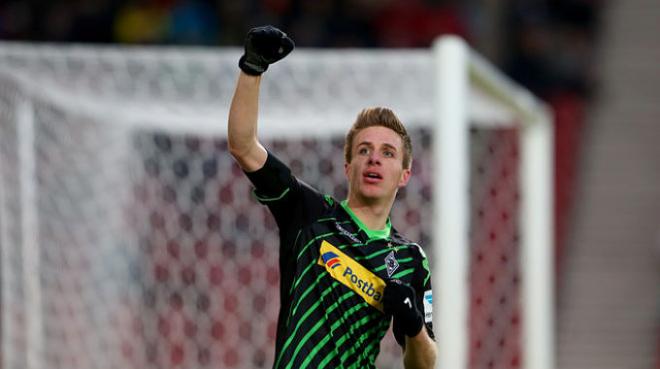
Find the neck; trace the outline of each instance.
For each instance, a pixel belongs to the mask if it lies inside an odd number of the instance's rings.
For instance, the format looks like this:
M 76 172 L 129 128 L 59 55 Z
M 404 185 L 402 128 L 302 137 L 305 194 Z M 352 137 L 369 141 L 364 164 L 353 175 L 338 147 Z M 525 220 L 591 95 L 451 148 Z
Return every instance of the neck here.
M 394 198 L 386 202 L 378 202 L 370 203 L 349 194 L 349 196 L 347 204 L 355 214 L 369 229 L 376 230 L 385 229 Z

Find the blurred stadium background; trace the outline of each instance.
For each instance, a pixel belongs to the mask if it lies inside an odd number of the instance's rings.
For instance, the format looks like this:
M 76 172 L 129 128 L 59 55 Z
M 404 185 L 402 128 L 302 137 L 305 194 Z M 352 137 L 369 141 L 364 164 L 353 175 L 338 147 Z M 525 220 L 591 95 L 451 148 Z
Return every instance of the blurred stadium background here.
M 510 76 L 550 104 L 556 116 L 555 206 L 557 271 L 557 367 L 567 369 L 610 368 L 660 368 L 660 161 L 660 145 L 656 144 L 660 134 L 660 46 L 656 36 L 660 30 L 660 2 L 653 0 L 615 1 L 593 0 L 511 0 L 507 1 L 469 0 L 333 0 L 311 1 L 282 0 L 240 1 L 154 0 L 4 1 L 0 4 L 0 37 L 3 41 L 190 46 L 240 46 L 248 28 L 269 22 L 286 30 L 300 47 L 381 48 L 429 47 L 433 39 L 440 34 L 458 34 Z M 210 154 L 226 149 L 213 142 L 174 142 L 168 137 L 157 137 L 152 151 L 143 153 L 145 161 L 156 168 L 159 160 L 178 161 L 170 156 L 171 147 L 181 145 Z M 181 273 L 183 281 L 195 276 L 184 264 L 168 265 L 167 258 L 178 259 L 178 246 L 169 243 L 167 250 L 151 250 L 165 259 L 151 261 L 155 280 L 167 280 L 168 273 Z M 167 332 L 180 316 L 158 318 L 159 332 Z M 173 344 L 168 356 L 173 368 L 186 350 Z M 221 185 L 220 201 L 231 201 L 240 195 Z M 211 282 L 223 274 L 210 264 Z M 270 269 L 263 276 L 268 284 L 277 278 Z M 254 301 L 256 311 L 264 311 L 266 301 Z M 325 150 L 312 143 L 301 143 L 309 150 Z M 240 310 L 235 301 L 224 307 L 229 311 Z M 218 325 L 212 334 L 222 338 L 223 328 Z M 210 361 L 203 352 L 197 353 L 199 362 Z M 201 296 L 198 305 L 208 304 L 209 297 Z M 196 253 L 205 253 L 204 245 L 197 245 Z M 162 338 L 147 337 L 157 346 Z M 490 367 L 517 367 L 515 360 L 507 365 Z M 252 250 L 261 258 L 264 251 L 257 248 Z M 185 334 L 196 327 L 183 327 Z M 323 173 L 323 166 L 312 171 Z M 251 278 L 247 271 L 242 278 Z

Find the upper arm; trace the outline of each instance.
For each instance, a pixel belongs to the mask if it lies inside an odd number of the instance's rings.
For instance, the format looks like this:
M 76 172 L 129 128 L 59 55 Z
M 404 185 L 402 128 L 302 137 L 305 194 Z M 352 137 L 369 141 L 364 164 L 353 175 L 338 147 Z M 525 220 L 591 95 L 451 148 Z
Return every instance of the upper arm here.
M 239 76 L 234 94 L 231 103 L 228 118 L 228 135 L 227 139 L 229 151 L 241 167 L 247 172 L 252 172 L 261 168 L 265 163 L 267 157 L 267 153 L 263 146 L 259 142 L 257 136 L 258 108 L 258 101 L 261 77 L 255 76 L 250 76 L 241 72 Z

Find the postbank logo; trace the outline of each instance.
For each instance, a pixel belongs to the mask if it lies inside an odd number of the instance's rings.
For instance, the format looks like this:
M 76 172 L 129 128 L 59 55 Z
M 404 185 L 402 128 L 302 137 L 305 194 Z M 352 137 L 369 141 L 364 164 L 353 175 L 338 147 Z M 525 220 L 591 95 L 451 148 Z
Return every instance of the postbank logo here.
M 383 311 L 382 299 L 385 286 L 385 281 L 361 265 L 328 242 L 324 240 L 321 245 L 318 264 L 324 266 L 331 277 L 349 288 L 358 294 L 369 304 L 379 310 Z
M 337 267 L 341 266 L 341 261 L 338 256 L 338 255 L 331 251 L 330 251 L 323 253 L 321 256 L 323 262 L 326 266 L 328 268 L 333 269 Z

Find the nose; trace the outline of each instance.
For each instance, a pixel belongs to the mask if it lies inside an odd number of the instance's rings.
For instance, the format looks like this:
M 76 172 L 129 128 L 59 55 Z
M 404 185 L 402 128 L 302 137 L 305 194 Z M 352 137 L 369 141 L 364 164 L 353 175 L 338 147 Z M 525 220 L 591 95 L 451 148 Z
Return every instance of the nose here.
M 374 149 L 369 155 L 368 159 L 368 163 L 372 165 L 379 165 L 381 164 L 379 155 Z

